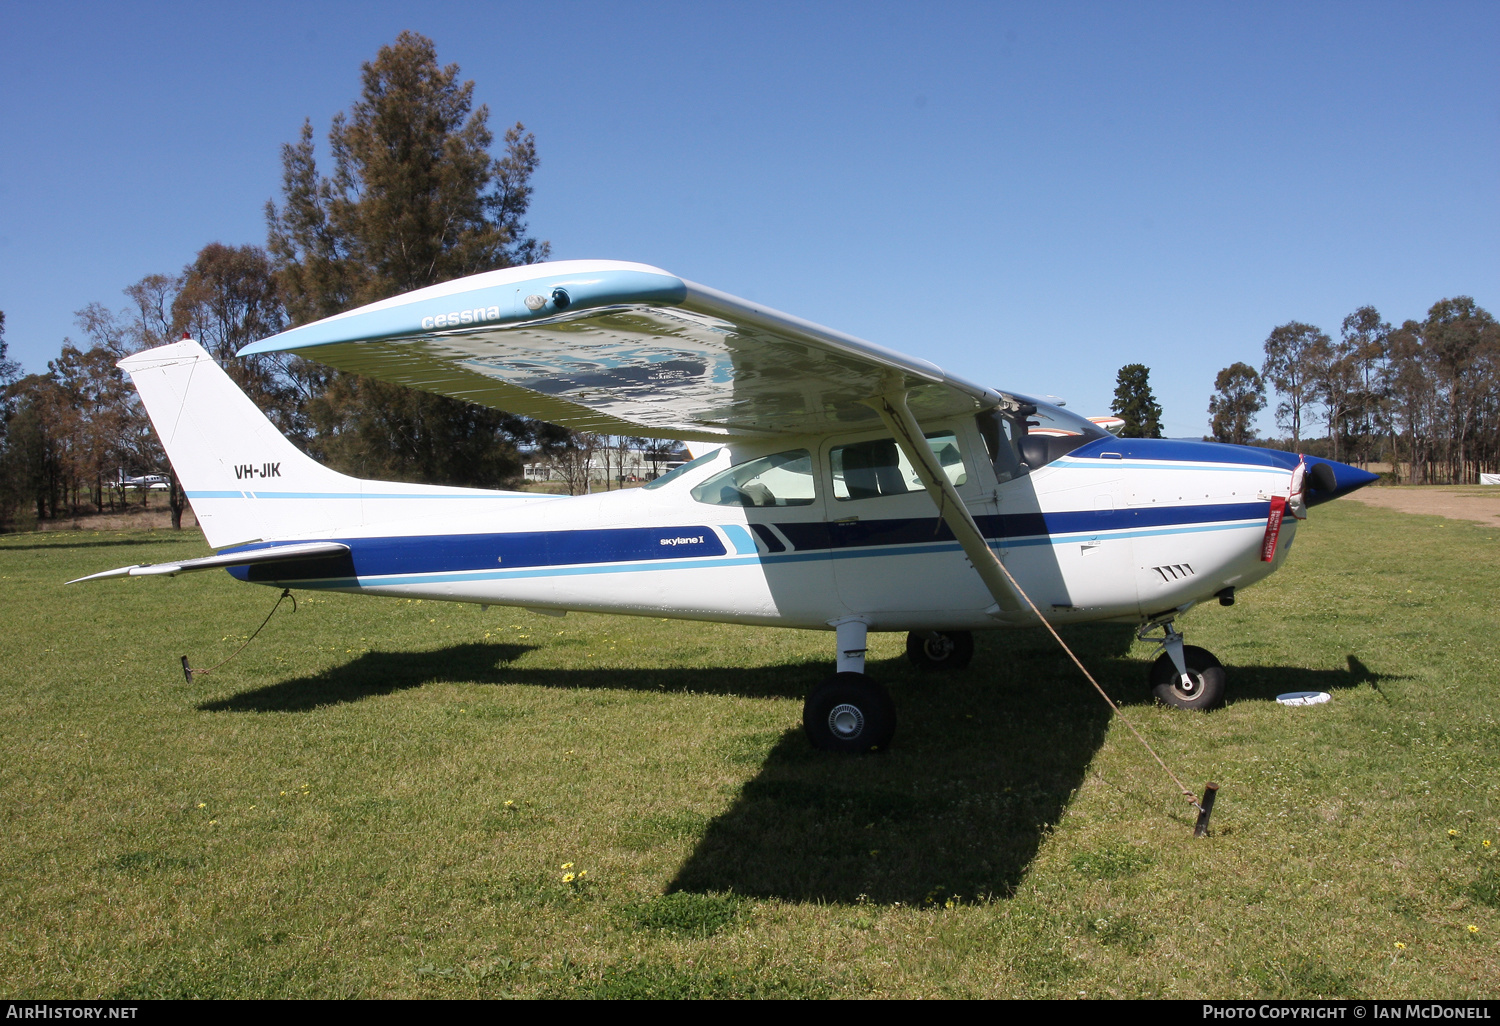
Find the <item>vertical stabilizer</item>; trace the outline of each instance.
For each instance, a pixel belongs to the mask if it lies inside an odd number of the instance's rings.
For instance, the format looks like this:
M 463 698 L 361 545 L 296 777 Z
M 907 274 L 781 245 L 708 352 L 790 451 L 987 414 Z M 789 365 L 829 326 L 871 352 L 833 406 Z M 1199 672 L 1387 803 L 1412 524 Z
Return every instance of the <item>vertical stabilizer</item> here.
M 249 541 L 320 537 L 444 514 L 472 512 L 544 498 L 530 494 L 361 480 L 333 471 L 314 461 L 288 441 L 195 340 L 185 340 L 132 355 L 118 363 L 131 377 L 210 545 L 217 548 Z
M 128 357 L 119 364 L 131 377 L 210 545 L 216 548 L 231 544 L 360 523 L 360 481 L 317 464 L 288 441 L 195 340 L 186 339 Z M 326 496 L 323 509 L 310 517 L 307 503 L 293 503 L 302 509 L 271 510 L 272 498 L 290 494 Z M 293 513 L 296 523 L 284 524 L 286 513 Z M 267 501 L 253 501 L 260 494 Z

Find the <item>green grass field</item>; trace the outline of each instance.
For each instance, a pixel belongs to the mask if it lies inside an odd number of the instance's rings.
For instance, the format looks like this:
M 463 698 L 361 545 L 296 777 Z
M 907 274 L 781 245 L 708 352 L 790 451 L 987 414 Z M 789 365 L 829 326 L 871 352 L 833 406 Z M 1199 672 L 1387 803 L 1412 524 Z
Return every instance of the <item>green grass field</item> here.
M 1142 646 L 1127 628 L 1077 628 L 1069 640 L 1165 757 L 1194 786 L 1222 784 L 1211 837 L 1191 839 L 1192 811 L 1042 632 L 985 634 L 972 668 L 951 678 L 921 678 L 905 664 L 902 636 L 873 635 L 870 670 L 891 686 L 902 721 L 895 745 L 881 756 L 842 758 L 812 752 L 800 732 L 801 696 L 831 668 L 830 635 L 576 614 L 560 620 L 507 609 L 305 594 L 229 666 L 186 684 L 177 657 L 206 666 L 229 654 L 269 611 L 277 593 L 214 574 L 61 586 L 88 571 L 207 552 L 198 535 L 33 533 L 0 539 L 0 819 L 0 992 L 23 997 L 924 996 L 1495 997 L 1500 991 L 1499 532 L 1482 526 L 1337 503 L 1314 510 L 1285 569 L 1230 608 L 1201 607 L 1181 626 L 1230 668 L 1230 704 L 1206 717 L 1149 705 Z M 1272 695 L 1326 689 L 1331 704 L 1289 710 Z

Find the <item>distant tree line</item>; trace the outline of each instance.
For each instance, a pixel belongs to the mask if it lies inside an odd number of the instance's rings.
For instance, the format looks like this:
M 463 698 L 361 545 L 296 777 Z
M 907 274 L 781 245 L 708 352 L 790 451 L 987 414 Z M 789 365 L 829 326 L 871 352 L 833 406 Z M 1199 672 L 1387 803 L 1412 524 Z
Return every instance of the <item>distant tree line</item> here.
M 519 122 L 503 134 L 503 155 L 492 157 L 488 107 L 473 105 L 473 82 L 460 82 L 457 65 L 440 66 L 431 40 L 406 31 L 362 68 L 362 94 L 349 110 L 334 117 L 328 139 L 334 163 L 328 176 L 317 169 L 312 122 L 305 122 L 297 142 L 283 146 L 281 199 L 267 203 L 268 247 L 208 244 L 178 273 L 151 274 L 125 289 L 130 306 L 119 312 L 95 302 L 77 313 L 81 341 L 66 339 L 44 373 L 23 376 L 6 355 L 0 312 L 0 526 L 118 507 L 126 495 L 110 485 L 121 473 L 167 475 L 174 526 L 179 526 L 185 502 L 135 393 L 115 364 L 125 355 L 190 335 L 201 343 L 285 434 L 316 458 L 355 476 L 485 487 L 513 487 L 521 481 L 523 453 L 565 463 L 620 447 L 618 438 L 579 437 L 564 428 L 326 368 L 292 356 L 236 358 L 239 348 L 286 328 L 460 276 L 547 259 L 549 246 L 531 236 L 525 220 L 539 161 L 534 138 Z
M 1219 371 L 1209 406 L 1211 434 L 1216 441 L 1255 445 L 1254 417 L 1267 406 L 1268 387 L 1276 391 L 1275 422 L 1289 437 L 1277 444 L 1342 461 L 1391 463 L 1398 478 L 1409 483 L 1471 483 L 1500 468 L 1500 324 L 1470 297 L 1460 296 L 1435 302 L 1423 321 L 1407 320 L 1398 328 L 1384 321 L 1373 306 L 1362 307 L 1344 318 L 1337 341 L 1313 325 L 1293 321 L 1274 328 L 1265 341 L 1260 371 L 1241 361 Z M 1322 422 L 1322 437 L 1311 437 L 1310 429 Z

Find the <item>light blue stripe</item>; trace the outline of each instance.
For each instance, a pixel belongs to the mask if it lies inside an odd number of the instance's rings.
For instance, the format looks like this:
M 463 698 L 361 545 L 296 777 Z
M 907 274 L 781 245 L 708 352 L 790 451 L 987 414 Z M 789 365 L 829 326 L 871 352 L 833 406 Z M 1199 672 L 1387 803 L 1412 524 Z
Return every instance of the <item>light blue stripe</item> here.
M 1182 470 L 1201 472 L 1277 473 L 1288 474 L 1285 468 L 1261 465 L 1227 464 L 1192 464 L 1170 461 L 1131 461 L 1093 458 L 1083 459 L 1060 457 L 1048 466 L 1070 469 L 1110 470 L 1119 469 Z
M 365 308 L 291 329 L 240 349 L 238 356 L 313 348 L 318 346 L 395 337 L 430 337 L 452 331 L 468 332 L 553 317 L 565 310 L 574 312 L 620 304 L 654 304 L 677 306 L 687 298 L 687 289 L 682 280 L 663 272 L 613 268 L 562 274 L 556 273 L 469 288 L 442 297 L 414 298 L 380 309 Z M 522 304 L 522 295 L 538 293 L 548 301 L 534 312 Z M 553 289 L 560 287 L 568 293 L 569 305 L 559 310 L 553 300 Z M 465 321 L 462 317 L 478 312 L 480 317 Z M 458 319 L 448 324 L 450 314 Z
M 754 565 L 760 561 L 756 556 L 697 560 L 675 560 L 669 563 L 647 563 L 545 568 L 513 571 L 491 571 L 361 578 L 352 579 L 359 587 L 416 584 L 540 578 L 585 575 L 643 572 L 658 570 L 684 569 L 690 567 Z M 315 581 L 298 587 L 327 588 L 348 587 L 351 578 L 338 581 Z
M 747 529 L 738 525 L 720 525 L 720 529 L 725 533 L 734 546 L 736 553 L 741 554 L 753 554 L 757 552 L 757 548 L 750 536 Z

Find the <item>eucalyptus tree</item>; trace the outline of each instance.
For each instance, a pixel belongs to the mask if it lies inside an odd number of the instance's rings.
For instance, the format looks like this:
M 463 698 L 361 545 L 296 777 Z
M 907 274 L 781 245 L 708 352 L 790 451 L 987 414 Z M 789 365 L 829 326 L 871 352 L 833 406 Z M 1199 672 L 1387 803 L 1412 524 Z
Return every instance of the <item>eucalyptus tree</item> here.
M 1216 441 L 1235 444 L 1247 444 L 1255 438 L 1254 418 L 1266 405 L 1266 386 L 1260 374 L 1251 366 L 1241 361 L 1220 370 L 1215 380 L 1215 393 L 1210 399 L 1208 410 L 1210 414 L 1212 436 Z
M 1361 460 L 1368 463 L 1377 439 L 1389 430 L 1389 393 L 1384 386 L 1385 370 L 1389 357 L 1389 340 L 1392 326 L 1382 320 L 1375 306 L 1363 306 L 1345 317 L 1341 326 L 1341 342 L 1352 364 L 1356 381 L 1356 390 L 1351 402 L 1350 414 Z
M 1315 385 L 1328 358 L 1330 338 L 1317 327 L 1293 320 L 1272 330 L 1264 344 L 1264 361 L 1261 374 L 1276 388 L 1281 400 L 1276 407 L 1277 423 L 1291 433 L 1293 449 L 1300 448 L 1304 415 L 1315 400 Z
M 1493 375 L 1496 354 L 1500 347 L 1500 328 L 1491 314 L 1477 305 L 1471 297 L 1460 296 L 1441 300 L 1432 306 L 1420 328 L 1421 342 L 1428 355 L 1428 364 L 1435 378 L 1434 387 L 1441 399 L 1444 431 L 1444 458 L 1451 481 L 1462 482 L 1470 479 L 1476 425 L 1487 406 L 1493 405 L 1497 385 Z

